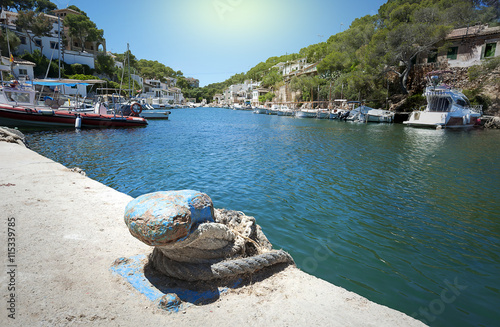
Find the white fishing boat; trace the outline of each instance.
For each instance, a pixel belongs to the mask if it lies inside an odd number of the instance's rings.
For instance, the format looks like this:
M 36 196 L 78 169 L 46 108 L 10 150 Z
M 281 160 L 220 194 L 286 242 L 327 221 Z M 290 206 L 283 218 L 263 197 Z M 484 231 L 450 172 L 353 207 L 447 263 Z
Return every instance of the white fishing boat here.
M 253 110 L 251 104 L 249 103 L 248 103 L 241 105 L 240 111 L 241 110 L 246 110 L 250 111 Z
M 329 119 L 330 115 L 330 114 L 329 110 L 325 109 L 316 109 L 316 118 L 321 119 Z
M 298 118 L 316 118 L 317 114 L 317 110 L 315 109 L 308 109 L 304 108 L 304 109 L 297 110 L 295 113 L 295 117 Z
M 140 117 L 142 117 L 146 119 L 169 119 L 169 117 L 171 113 L 169 110 L 155 109 L 149 110 L 151 109 L 145 109 L 140 113 Z
M 293 116 L 295 112 L 286 105 L 281 105 L 277 114 L 279 115 L 277 116 Z
M 267 114 L 270 115 L 277 115 L 279 111 L 280 107 L 279 105 L 273 104 L 270 109 L 267 109 Z
M 394 112 L 388 111 L 390 110 L 376 109 L 371 109 L 366 113 L 365 118 L 366 122 L 388 123 L 392 123 L 394 119 Z
M 267 109 L 263 106 L 256 106 L 255 108 L 254 106 L 253 112 L 257 114 L 267 114 Z
M 478 119 L 482 116 L 482 106 L 472 106 L 467 98 L 460 90 L 441 83 L 441 75 L 448 73 L 453 73 L 450 71 L 435 71 L 427 74 L 428 84 L 423 95 L 427 98 L 427 104 L 424 110 L 413 111 L 408 120 L 404 122 L 407 126 L 418 127 L 447 128 L 468 128 L 472 127 L 478 123 Z

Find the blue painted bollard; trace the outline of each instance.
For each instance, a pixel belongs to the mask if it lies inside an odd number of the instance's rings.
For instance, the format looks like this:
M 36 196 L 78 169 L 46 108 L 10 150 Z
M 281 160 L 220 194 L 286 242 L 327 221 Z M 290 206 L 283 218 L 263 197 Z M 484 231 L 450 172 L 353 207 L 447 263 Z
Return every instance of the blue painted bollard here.
M 126 206 L 125 213 L 125 221 L 132 235 L 143 242 L 151 246 L 160 246 L 169 244 L 180 241 L 186 238 L 193 229 L 200 224 L 206 222 L 214 222 L 214 211 L 212 201 L 208 195 L 197 191 L 189 190 L 184 190 L 180 191 L 171 191 L 157 192 L 143 195 L 133 200 Z

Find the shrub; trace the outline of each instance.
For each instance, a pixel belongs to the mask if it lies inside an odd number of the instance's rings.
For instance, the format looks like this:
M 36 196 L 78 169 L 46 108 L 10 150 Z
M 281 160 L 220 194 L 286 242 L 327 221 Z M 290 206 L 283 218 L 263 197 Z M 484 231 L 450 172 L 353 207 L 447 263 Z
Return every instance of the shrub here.
M 419 94 L 414 94 L 416 95 L 409 96 L 404 103 L 399 109 L 399 111 L 409 112 L 410 111 L 417 110 L 421 107 L 426 105 L 426 99 L 423 95 Z

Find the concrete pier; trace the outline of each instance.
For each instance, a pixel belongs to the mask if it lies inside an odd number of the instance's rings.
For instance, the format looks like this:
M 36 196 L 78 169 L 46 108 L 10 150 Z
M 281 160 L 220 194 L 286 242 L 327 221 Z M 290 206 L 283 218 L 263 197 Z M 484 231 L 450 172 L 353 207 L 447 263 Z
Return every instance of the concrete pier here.
M 0 326 L 219 326 L 251 325 L 290 326 L 424 326 L 420 322 L 402 313 L 372 302 L 358 295 L 307 274 L 294 267 L 290 267 L 260 282 L 227 291 L 211 304 L 193 305 L 175 314 L 163 310 L 123 278 L 110 270 L 116 259 L 149 254 L 153 249 L 131 236 L 123 220 L 124 208 L 132 198 L 50 160 L 18 144 L 0 142 L 0 211 L 2 250 L 1 299 Z

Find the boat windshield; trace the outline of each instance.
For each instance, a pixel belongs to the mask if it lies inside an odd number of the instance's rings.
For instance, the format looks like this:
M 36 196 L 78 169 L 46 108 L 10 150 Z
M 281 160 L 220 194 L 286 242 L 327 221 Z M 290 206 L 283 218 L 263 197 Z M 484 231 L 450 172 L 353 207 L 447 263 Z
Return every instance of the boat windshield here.
M 31 103 L 30 98 L 30 93 L 23 92 L 19 92 L 5 91 L 5 95 L 8 101 L 19 103 L 29 104 Z
M 440 112 L 447 112 L 450 110 L 451 104 L 452 102 L 450 97 L 430 97 L 428 100 L 428 109 L 429 111 Z
M 458 105 L 465 108 L 468 107 L 470 107 L 470 103 L 467 99 L 461 98 L 456 101 L 457 105 Z

